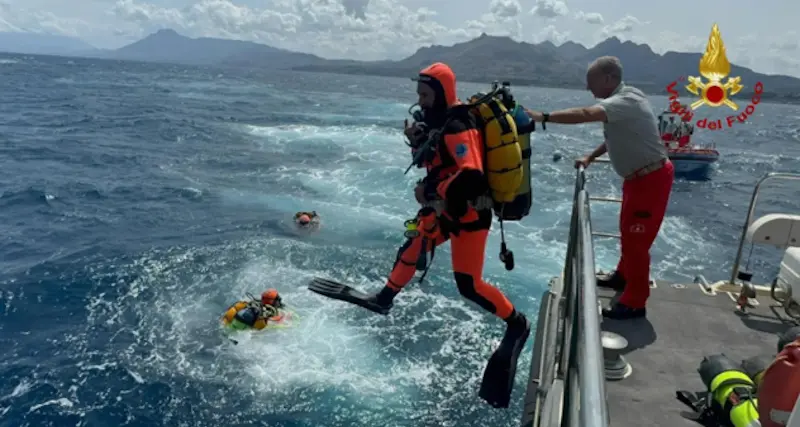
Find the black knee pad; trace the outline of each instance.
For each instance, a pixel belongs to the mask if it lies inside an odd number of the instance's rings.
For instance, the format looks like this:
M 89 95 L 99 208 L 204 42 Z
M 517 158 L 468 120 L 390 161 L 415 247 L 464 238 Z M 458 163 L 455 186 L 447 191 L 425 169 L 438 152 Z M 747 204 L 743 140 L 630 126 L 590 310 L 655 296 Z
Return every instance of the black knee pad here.
M 462 296 L 472 301 L 491 313 L 496 313 L 496 306 L 488 300 L 478 293 L 475 286 L 475 282 L 472 276 L 465 273 L 458 272 L 454 272 L 454 275 L 457 287 Z

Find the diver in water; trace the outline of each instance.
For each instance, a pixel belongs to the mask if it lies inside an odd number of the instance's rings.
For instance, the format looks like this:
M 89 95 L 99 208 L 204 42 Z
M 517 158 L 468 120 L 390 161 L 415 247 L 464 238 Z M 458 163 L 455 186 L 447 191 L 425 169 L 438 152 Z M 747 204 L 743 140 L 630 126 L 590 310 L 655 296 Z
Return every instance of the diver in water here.
M 248 301 L 238 301 L 227 309 L 221 320 L 224 325 L 233 329 L 238 330 L 250 329 L 261 330 L 265 328 L 270 321 L 280 321 L 282 316 L 279 310 L 285 308 L 277 289 L 268 289 L 262 293 L 260 299 L 252 298 Z
M 302 229 L 315 229 L 319 227 L 320 219 L 319 215 L 314 211 L 308 212 L 300 211 L 295 214 L 294 217 L 295 224 Z
M 439 130 L 440 135 L 428 153 L 421 154 L 422 161 L 416 166 L 425 168 L 427 175 L 415 188 L 415 199 L 424 207 L 419 213 L 418 236 L 410 239 L 401 247 L 384 287 L 378 292 L 366 294 L 348 286 L 324 279 L 315 279 L 308 289 L 325 296 L 355 304 L 381 314 L 388 314 L 397 295 L 413 278 L 420 257 L 446 241 L 451 241 L 452 265 L 455 284 L 461 295 L 506 323 L 506 332 L 501 344 L 491 357 L 484 373 L 480 396 L 495 407 L 508 407 L 518 357 L 530 332 L 530 323 L 499 289 L 485 281 L 482 277 L 487 239 L 492 222 L 492 205 L 483 200 L 489 189 L 484 167 L 484 144 L 481 130 L 470 112 L 470 107 L 460 102 L 457 97 L 455 73 L 446 64 L 436 63 L 420 71 L 417 81 L 418 105 L 422 108 L 425 126 L 406 124 L 405 134 L 411 141 L 412 153 L 426 149 L 422 143 L 428 139 L 426 129 Z M 442 206 L 441 211 L 433 206 Z

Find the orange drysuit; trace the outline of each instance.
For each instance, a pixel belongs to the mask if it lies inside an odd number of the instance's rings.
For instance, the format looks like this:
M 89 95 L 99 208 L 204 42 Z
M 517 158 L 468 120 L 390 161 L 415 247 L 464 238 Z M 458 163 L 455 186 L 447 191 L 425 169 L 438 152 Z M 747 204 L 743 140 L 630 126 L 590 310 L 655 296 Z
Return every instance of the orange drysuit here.
M 434 210 L 428 207 L 420 211 L 419 236 L 409 240 L 399 249 L 397 259 L 387 281 L 386 287 L 397 293 L 413 278 L 419 257 L 448 240 L 452 242 L 452 264 L 455 280 L 461 295 L 506 321 L 515 313 L 514 307 L 502 292 L 482 279 L 486 243 L 492 220 L 491 206 L 478 210 L 472 206 L 477 199 L 488 192 L 488 184 L 483 172 L 484 146 L 480 130 L 468 107 L 457 100 L 455 75 L 448 65 L 436 63 L 420 71 L 418 81 L 431 87 L 439 98 L 446 101 L 448 119 L 432 158 L 422 162 L 428 173 L 424 181 L 426 199 L 443 199 L 446 207 L 442 214 L 437 216 Z

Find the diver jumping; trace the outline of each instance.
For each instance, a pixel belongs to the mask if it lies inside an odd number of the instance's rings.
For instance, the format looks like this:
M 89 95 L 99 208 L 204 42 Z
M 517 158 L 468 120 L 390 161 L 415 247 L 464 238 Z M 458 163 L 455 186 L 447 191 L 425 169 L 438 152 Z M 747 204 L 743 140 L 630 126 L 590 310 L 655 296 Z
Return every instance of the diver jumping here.
M 493 201 L 490 194 L 489 172 L 481 126 L 472 111 L 473 105 L 461 103 L 457 98 L 455 73 L 444 63 L 436 63 L 420 71 L 417 81 L 418 104 L 422 113 L 413 125 L 405 124 L 405 134 L 410 140 L 416 166 L 426 168 L 427 174 L 415 187 L 415 199 L 424 207 L 418 212 L 416 232 L 399 250 L 393 267 L 383 288 L 378 292 L 366 294 L 348 286 L 330 280 L 317 278 L 309 285 L 309 289 L 324 296 L 349 302 L 383 315 L 388 314 L 397 295 L 413 278 L 421 257 L 446 241 L 451 241 L 452 263 L 455 282 L 460 294 L 506 322 L 507 327 L 503 340 L 490 359 L 484 374 L 480 396 L 495 407 L 508 407 L 518 357 L 529 335 L 530 323 L 500 290 L 483 280 L 484 253 L 491 224 Z M 510 170 L 518 188 L 522 177 L 522 157 L 519 146 L 514 147 L 517 161 Z M 516 142 L 516 128 L 510 115 L 504 127 Z M 422 144 L 435 139 L 432 145 Z M 504 107 L 492 106 L 505 111 Z

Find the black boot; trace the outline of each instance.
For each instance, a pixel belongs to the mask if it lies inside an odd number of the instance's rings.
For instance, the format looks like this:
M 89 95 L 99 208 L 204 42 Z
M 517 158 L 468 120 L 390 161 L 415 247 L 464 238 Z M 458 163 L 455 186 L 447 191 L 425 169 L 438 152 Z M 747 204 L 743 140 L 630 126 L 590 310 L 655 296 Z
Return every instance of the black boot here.
M 602 316 L 606 318 L 618 320 L 626 320 L 646 317 L 646 308 L 633 308 L 619 302 L 616 302 L 608 308 L 602 310 Z
M 509 341 L 513 342 L 518 340 L 522 336 L 529 332 L 530 328 L 530 324 L 524 315 L 517 311 L 515 309 L 511 316 L 506 320 L 507 326 L 506 332 L 502 341 Z
M 394 290 L 388 286 L 384 286 L 379 292 L 372 294 L 367 298 L 368 301 L 375 304 L 379 306 L 387 312 L 393 307 L 393 300 L 399 292 Z
M 626 285 L 626 281 L 618 271 L 615 271 L 613 274 L 609 275 L 602 279 L 597 278 L 596 282 L 598 287 L 606 288 L 611 289 L 617 291 L 624 291 Z

